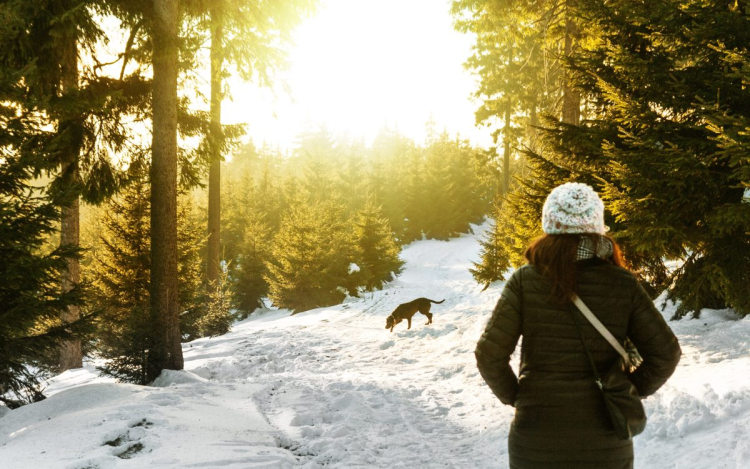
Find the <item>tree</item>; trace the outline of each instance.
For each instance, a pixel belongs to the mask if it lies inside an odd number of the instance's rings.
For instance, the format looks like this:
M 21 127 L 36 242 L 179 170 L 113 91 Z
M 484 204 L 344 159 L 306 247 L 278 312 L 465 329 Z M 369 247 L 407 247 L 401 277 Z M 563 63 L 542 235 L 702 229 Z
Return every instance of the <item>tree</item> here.
M 89 275 L 94 285 L 92 308 L 100 311 L 97 334 L 100 355 L 108 361 L 99 369 L 103 374 L 114 377 L 120 381 L 144 385 L 154 380 L 161 371 L 153 355 L 157 334 L 153 327 L 150 297 L 151 241 L 151 217 L 150 186 L 145 170 L 131 169 L 134 178 L 117 196 L 109 201 L 103 215 L 101 244 Z M 203 276 L 200 252 L 203 241 L 203 230 L 191 216 L 192 204 L 190 196 L 179 197 L 178 216 L 178 297 L 183 310 L 180 316 L 181 330 L 186 341 L 204 336 L 202 324 L 209 313 L 203 291 Z
M 240 318 L 244 319 L 259 307 L 263 307 L 262 298 L 268 294 L 269 287 L 266 277 L 268 273 L 267 263 L 269 259 L 268 253 L 271 235 L 269 226 L 266 222 L 264 214 L 253 212 L 245 227 L 244 236 L 241 242 L 237 264 L 234 272 L 236 277 L 233 288 L 235 303 Z
M 121 176 L 112 161 L 112 154 L 121 152 L 123 147 L 132 143 L 121 121 L 122 114 L 137 113 L 138 108 L 145 105 L 147 94 L 143 79 L 122 73 L 118 80 L 102 75 L 96 46 L 104 35 L 95 17 L 106 12 L 108 5 L 103 2 L 93 3 L 88 0 L 11 0 L 3 4 L 5 27 L 0 35 L 0 64 L 16 72 L 18 91 L 23 94 L 16 97 L 18 106 L 36 114 L 36 118 L 56 130 L 36 137 L 41 139 L 39 149 L 47 156 L 38 162 L 37 171 L 47 171 L 52 177 L 50 193 L 61 208 L 60 245 L 79 246 L 80 202 L 99 203 L 115 191 Z M 82 355 L 80 341 L 62 342 L 59 352 L 60 370 L 81 366 Z M 81 280 L 78 259 L 73 257 L 61 272 L 64 289 L 72 289 Z M 72 305 L 63 314 L 64 321 L 75 321 L 79 314 L 77 306 Z M 92 62 L 94 66 L 82 66 L 78 57 L 86 54 L 84 62 Z
M 213 288 L 210 289 L 207 299 L 206 312 L 199 320 L 197 324 L 202 336 L 207 337 L 212 337 L 228 333 L 235 318 L 232 313 L 231 308 L 233 301 L 233 296 L 228 276 L 228 270 L 224 267 L 220 276 Z
M 271 256 L 266 279 L 269 285 L 269 297 L 279 308 L 287 308 L 296 313 L 319 307 L 337 304 L 345 298 L 348 279 L 348 270 L 351 257 L 338 211 L 332 205 L 309 204 L 301 195 L 291 206 L 282 221 L 281 227 L 273 240 L 270 252 Z
M 583 46 L 597 39 L 596 21 L 581 16 L 577 0 L 524 2 L 518 1 L 496 2 L 488 0 L 455 0 L 452 9 L 457 30 L 476 34 L 475 52 L 465 64 L 479 76 L 480 81 L 476 96 L 482 103 L 476 114 L 477 122 L 497 127 L 493 134 L 496 142 L 502 134 L 503 144 L 501 171 L 503 180 L 494 207 L 495 223 L 482 248 L 482 260 L 471 270 L 477 280 L 485 284 L 500 279 L 510 266 L 522 264 L 524 248 L 541 232 L 538 226 L 544 199 L 552 188 L 570 179 L 596 180 L 590 171 L 574 174 L 565 158 L 542 157 L 555 142 L 553 138 L 544 139 L 538 128 L 542 125 L 576 125 L 593 110 L 582 104 L 587 95 L 581 93 L 576 74 L 566 65 Z
M 208 299 L 205 290 L 204 258 L 203 253 L 206 243 L 205 228 L 201 218 L 194 213 L 194 208 L 192 197 L 189 193 L 182 193 L 178 198 L 177 238 L 178 244 L 178 285 L 180 310 L 180 329 L 183 341 L 189 341 L 205 336 L 199 322 L 208 314 L 207 303 Z
M 680 317 L 690 312 L 696 317 L 702 308 L 728 306 L 742 315 L 750 314 L 750 297 L 746 288 L 750 266 L 750 213 L 742 196 L 747 185 L 746 151 L 729 151 L 724 137 L 745 133 L 750 99 L 742 77 L 747 75 L 750 12 L 746 6 L 733 1 L 688 1 L 662 0 L 645 5 L 622 2 L 586 1 L 579 3 L 580 16 L 595 20 L 601 31 L 600 39 L 573 56 L 572 67 L 579 88 L 586 93 L 599 118 L 569 129 L 555 129 L 551 134 L 561 136 L 564 144 L 583 146 L 579 142 L 599 142 L 599 147 L 573 155 L 577 164 L 592 169 L 604 168 L 598 179 L 615 221 L 616 236 L 623 242 L 629 259 L 644 262 L 636 267 L 664 269 L 662 259 L 679 259 L 684 263 L 668 277 L 649 280 L 663 280 L 671 298 L 682 300 L 674 316 Z
M 0 233 L 0 315 L 0 400 L 11 406 L 42 399 L 38 375 L 33 369 L 43 364 L 53 350 L 57 350 L 61 341 L 79 339 L 85 330 L 86 321 L 82 317 L 73 323 L 62 323 L 61 316 L 71 306 L 79 307 L 83 304 L 82 287 L 78 284 L 71 289 L 62 289 L 61 274 L 66 268 L 69 258 L 78 256 L 78 249 L 73 246 L 58 247 L 50 252 L 41 252 L 44 241 L 54 230 L 54 222 L 59 218 L 59 212 L 51 199 L 29 185 L 41 157 L 33 141 L 45 132 L 44 127 L 38 125 L 34 116 L 22 112 L 10 101 L 4 101 L 0 107 Z M 18 82 L 13 73 L 4 73 L 0 78 L 0 88 L 11 92 L 18 91 Z M 9 399 L 7 395 L 16 397 L 20 402 Z
M 384 215 L 391 227 L 399 244 L 404 244 L 420 237 L 422 233 L 414 233 L 409 229 L 410 221 L 415 216 L 419 216 L 419 209 L 410 210 L 413 205 L 409 202 L 419 200 L 418 194 L 421 186 L 414 183 L 419 177 L 420 151 L 414 144 L 402 135 L 388 128 L 382 128 L 373 143 L 370 158 L 370 167 L 366 187 L 367 191 L 373 198 L 373 202 L 381 207 Z
M 371 198 L 356 215 L 353 232 L 353 261 L 359 268 L 355 281 L 358 286 L 362 286 L 369 291 L 382 288 L 384 282 L 393 280 L 395 275 L 399 274 L 404 263 L 399 257 L 399 249 L 387 220 L 383 218 L 381 209 L 373 203 Z
M 545 195 L 557 184 L 570 180 L 586 182 L 602 193 L 609 210 L 605 220 L 624 249 L 627 262 L 655 294 L 667 287 L 670 298 L 681 300 L 675 318 L 691 312 L 696 317 L 704 307 L 732 307 L 742 316 L 750 311 L 750 298 L 745 287 L 750 257 L 748 210 L 742 194 L 747 186 L 746 153 L 737 143 L 747 128 L 747 111 L 750 107 L 742 79 L 748 59 L 748 11 L 734 2 L 715 1 L 705 2 L 666 0 L 644 4 L 622 1 L 585 0 L 575 3 L 574 13 L 590 28 L 590 38 L 565 61 L 571 84 L 585 99 L 584 115 L 578 124 L 546 118 L 538 149 L 525 151 L 529 172 L 506 200 L 497 221 L 504 235 L 499 238 L 502 254 L 514 264 L 520 262 L 521 241 L 539 230 L 527 222 L 539 220 Z M 682 265 L 669 273 L 664 260 L 679 259 Z
M 157 370 L 167 369 L 180 370 L 184 367 L 179 328 L 179 309 L 177 289 L 177 216 L 176 206 L 177 194 L 177 87 L 179 54 L 179 0 L 154 0 L 152 27 L 153 55 L 153 77 L 152 98 L 153 118 L 152 158 L 150 178 L 152 185 L 151 200 L 151 312 L 157 334 L 154 345 L 153 361 Z
M 290 31 L 311 11 L 317 2 L 313 0 L 289 0 L 270 2 L 260 2 L 253 0 L 214 0 L 209 2 L 207 23 L 211 38 L 210 62 L 211 88 L 210 110 L 211 122 L 209 137 L 209 167 L 208 188 L 209 196 L 207 268 L 207 277 L 209 286 L 217 282 L 220 274 L 221 201 L 220 197 L 221 185 L 221 162 L 227 150 L 227 136 L 221 124 L 221 106 L 224 94 L 225 63 L 234 65 L 240 77 L 246 80 L 258 80 L 261 85 L 270 86 L 273 74 L 284 65 L 285 57 L 283 47 L 290 42 Z
M 107 363 L 97 369 L 102 373 L 122 381 L 144 385 L 154 380 L 162 372 L 153 356 L 156 336 L 153 331 L 151 313 L 150 262 L 150 192 L 147 179 L 142 177 L 134 181 L 122 191 L 118 198 L 110 201 L 103 217 L 102 248 L 94 261 L 93 273 L 94 291 L 93 297 L 96 307 L 102 310 L 97 333 L 100 353 Z

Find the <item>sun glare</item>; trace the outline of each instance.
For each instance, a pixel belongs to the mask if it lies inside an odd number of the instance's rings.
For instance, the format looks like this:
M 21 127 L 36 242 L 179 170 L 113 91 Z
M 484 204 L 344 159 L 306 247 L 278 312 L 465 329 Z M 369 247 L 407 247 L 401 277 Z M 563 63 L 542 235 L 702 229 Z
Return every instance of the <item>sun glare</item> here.
M 312 126 L 323 125 L 334 133 L 371 141 L 383 126 L 395 128 L 418 142 L 424 141 L 427 121 L 433 119 L 438 131 L 447 130 L 452 137 L 458 134 L 478 145 L 489 146 L 488 131 L 474 128 L 474 112 L 476 105 L 469 99 L 475 86 L 472 75 L 462 67 L 470 52 L 472 38 L 453 30 L 448 1 L 424 0 L 324 0 L 317 14 L 300 26 L 295 35 L 296 43 L 290 54 L 290 69 L 282 74 L 290 92 L 260 90 L 250 85 L 237 83 L 232 85 L 233 101 L 225 104 L 225 121 L 249 123 L 248 132 L 257 143 L 264 142 L 286 148 L 293 147 L 295 135 Z

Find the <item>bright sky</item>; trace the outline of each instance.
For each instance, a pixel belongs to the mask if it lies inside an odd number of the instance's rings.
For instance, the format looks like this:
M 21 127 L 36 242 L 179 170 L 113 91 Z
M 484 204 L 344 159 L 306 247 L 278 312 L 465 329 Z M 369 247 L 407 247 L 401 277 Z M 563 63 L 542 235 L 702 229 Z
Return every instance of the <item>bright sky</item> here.
M 308 129 L 322 124 L 335 134 L 363 139 L 369 145 L 383 126 L 391 127 L 420 143 L 424 140 L 427 122 L 432 115 L 438 131 L 447 130 L 452 137 L 457 134 L 483 147 L 491 146 L 490 130 L 474 128 L 474 112 L 477 105 L 470 100 L 476 81 L 462 66 L 471 53 L 472 37 L 453 31 L 449 0 L 323 0 L 318 13 L 301 25 L 296 32 L 296 46 L 291 50 L 289 70 L 282 75 L 287 81 L 290 92 L 262 90 L 250 84 L 230 83 L 233 102 L 225 101 L 223 108 L 223 123 L 247 123 L 249 135 L 258 146 L 264 142 L 287 150 L 294 146 L 295 136 Z

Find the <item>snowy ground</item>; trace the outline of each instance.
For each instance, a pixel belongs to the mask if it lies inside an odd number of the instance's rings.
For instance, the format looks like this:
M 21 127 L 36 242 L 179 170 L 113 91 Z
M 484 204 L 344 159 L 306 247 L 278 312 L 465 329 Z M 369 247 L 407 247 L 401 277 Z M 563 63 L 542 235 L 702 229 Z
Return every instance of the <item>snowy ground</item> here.
M 481 293 L 466 269 L 478 255 L 477 236 L 469 235 L 448 242 L 418 241 L 405 248 L 406 271 L 384 290 L 331 308 L 324 308 L 289 317 L 286 311 L 268 311 L 236 325 L 229 335 L 184 344 L 186 371 L 166 373 L 152 388 L 116 384 L 96 376 L 92 366 L 64 373 L 50 382 L 48 400 L 0 415 L 0 468 L 249 468 L 325 467 L 482 468 L 507 468 L 506 439 L 513 409 L 500 405 L 477 374 L 472 351 L 500 291 L 498 284 Z M 705 311 L 701 319 L 670 323 L 679 336 L 685 354 L 673 379 L 655 396 L 646 401 L 650 425 L 636 440 L 636 468 L 750 468 L 750 318 L 739 321 L 728 311 Z M 410 331 L 403 322 L 390 334 L 385 328 L 385 319 L 397 304 L 422 296 L 446 302 L 433 306 L 434 324 L 425 327 L 426 318 L 417 313 Z M 669 318 L 675 306 L 669 304 L 664 313 Z

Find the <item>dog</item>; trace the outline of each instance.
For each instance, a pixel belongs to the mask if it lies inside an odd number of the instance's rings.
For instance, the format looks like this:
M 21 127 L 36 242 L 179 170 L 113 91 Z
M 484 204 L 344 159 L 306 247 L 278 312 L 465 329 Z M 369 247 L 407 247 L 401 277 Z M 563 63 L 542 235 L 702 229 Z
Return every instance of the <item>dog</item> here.
M 418 311 L 429 319 L 426 325 L 432 324 L 433 315 L 430 311 L 431 303 L 440 304 L 446 300 L 437 301 L 424 298 L 419 298 L 410 302 L 398 305 L 396 308 L 387 319 L 386 324 L 386 329 L 390 329 L 390 332 L 393 332 L 393 327 L 405 319 L 408 321 L 408 325 L 407 329 L 411 329 L 411 324 L 412 316 Z

